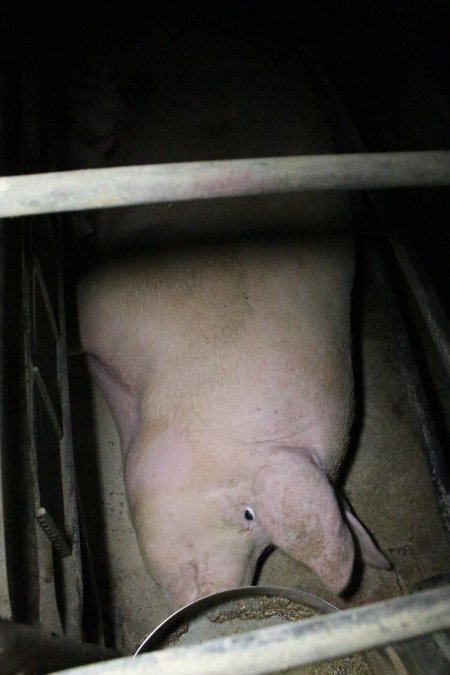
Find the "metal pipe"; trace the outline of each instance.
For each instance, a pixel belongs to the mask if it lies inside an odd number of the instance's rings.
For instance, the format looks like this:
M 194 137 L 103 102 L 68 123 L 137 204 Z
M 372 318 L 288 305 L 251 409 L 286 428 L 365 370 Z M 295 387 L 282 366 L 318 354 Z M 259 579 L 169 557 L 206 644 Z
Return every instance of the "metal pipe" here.
M 385 229 L 387 237 L 393 249 L 402 271 L 429 331 L 448 377 L 450 380 L 450 324 L 443 307 L 429 280 L 426 272 L 417 255 L 410 248 L 392 229 L 387 227 Z
M 0 178 L 0 217 L 4 217 L 143 204 L 275 193 L 285 193 L 306 190 L 348 190 L 443 185 L 450 184 L 450 151 L 429 151 L 425 152 L 372 153 L 248 159 L 149 165 L 14 176 Z
M 69 668 L 102 660 L 115 658 L 120 655 L 117 651 L 63 637 L 54 637 L 47 633 L 43 629 L 0 619 L 0 672 L 4 675 L 12 675 L 18 673 L 47 673 L 53 670 Z
M 373 242 L 370 246 L 370 262 L 376 282 L 385 301 L 389 321 L 391 325 L 400 367 L 412 412 L 417 425 L 417 429 L 422 441 L 422 446 L 429 467 L 439 509 L 441 520 L 447 534 L 450 534 L 450 477 L 447 467 L 444 450 L 440 442 L 413 353 L 407 332 L 397 301 L 393 286 L 386 270 L 382 255 Z
M 132 675 L 151 674 L 166 675 L 207 673 L 211 675 L 223 675 L 231 672 L 235 675 L 259 675 L 320 662 L 446 629 L 450 627 L 450 588 L 444 587 L 382 602 L 289 624 L 261 629 L 244 634 L 212 640 L 195 646 L 174 648 L 145 654 L 134 659 L 120 659 L 110 662 L 106 666 L 98 665 L 67 671 L 65 675 L 98 675 L 103 674 Z

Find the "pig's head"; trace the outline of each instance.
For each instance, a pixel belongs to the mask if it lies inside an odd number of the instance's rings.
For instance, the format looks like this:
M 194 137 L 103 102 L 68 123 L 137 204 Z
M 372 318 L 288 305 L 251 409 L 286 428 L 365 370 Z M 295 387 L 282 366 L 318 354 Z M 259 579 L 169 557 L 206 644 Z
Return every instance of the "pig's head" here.
M 210 464 L 207 468 L 192 465 L 185 455 L 173 452 L 166 447 L 165 462 L 145 453 L 133 459 L 127 468 L 127 484 L 139 545 L 148 570 L 165 591 L 172 606 L 179 607 L 207 594 L 251 583 L 258 557 L 271 542 L 312 569 L 333 592 L 340 593 L 345 589 L 352 575 L 355 553 L 355 538 L 365 561 L 374 566 L 387 568 L 389 564 L 354 515 L 345 507 L 346 517 L 342 515 L 338 500 L 323 468 L 305 450 L 279 449 L 263 454 L 255 454 L 253 465 L 228 466 Z

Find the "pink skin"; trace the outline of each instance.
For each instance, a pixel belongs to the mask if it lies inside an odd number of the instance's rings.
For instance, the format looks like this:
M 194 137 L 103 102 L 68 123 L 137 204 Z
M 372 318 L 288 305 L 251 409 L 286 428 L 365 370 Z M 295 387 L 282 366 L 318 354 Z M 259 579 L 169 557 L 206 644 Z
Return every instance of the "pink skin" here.
M 165 590 L 172 605 L 179 606 L 208 593 L 250 583 L 258 556 L 271 541 L 309 567 L 337 594 L 346 587 L 353 571 L 355 537 L 365 562 L 383 568 L 390 566 L 347 505 L 343 514 L 329 479 L 334 477 L 346 448 L 353 411 L 349 310 L 352 275 L 351 246 L 343 239 L 330 236 L 284 245 L 232 247 L 123 263 L 94 273 L 79 287 L 81 342 L 90 356 L 91 369 L 111 408 L 122 440 L 126 486 L 141 554 L 150 573 Z
M 231 472 L 229 479 L 223 476 L 223 486 L 213 486 L 196 470 L 191 446 L 176 432 L 172 430 L 150 448 L 147 444 L 144 452 L 135 451 L 128 456 L 126 467 L 126 483 L 142 555 L 152 575 L 165 590 L 170 604 L 180 606 L 207 594 L 232 587 L 250 584 L 258 557 L 270 542 L 270 538 L 255 518 L 249 521 L 245 516 L 246 510 L 255 513 L 248 501 L 254 501 L 250 484 L 246 482 L 236 484 Z M 190 504 L 193 492 L 200 507 L 187 513 L 180 511 L 177 506 L 180 500 Z M 211 546 L 213 536 L 217 537 L 217 546 Z

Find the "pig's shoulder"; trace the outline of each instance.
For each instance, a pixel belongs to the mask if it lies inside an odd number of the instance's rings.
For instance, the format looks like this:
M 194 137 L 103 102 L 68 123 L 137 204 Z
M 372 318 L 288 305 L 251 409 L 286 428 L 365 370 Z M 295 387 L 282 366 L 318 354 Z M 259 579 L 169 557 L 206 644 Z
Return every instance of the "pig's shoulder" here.
M 142 300 L 145 299 L 147 283 L 142 274 L 142 266 L 131 260 L 126 262 L 111 263 L 97 267 L 84 276 L 79 282 L 77 295 L 80 332 L 81 342 L 84 350 L 99 356 L 114 342 L 117 346 L 123 337 L 124 327 L 128 336 L 133 330 L 133 326 L 138 326 L 138 319 L 142 306 Z

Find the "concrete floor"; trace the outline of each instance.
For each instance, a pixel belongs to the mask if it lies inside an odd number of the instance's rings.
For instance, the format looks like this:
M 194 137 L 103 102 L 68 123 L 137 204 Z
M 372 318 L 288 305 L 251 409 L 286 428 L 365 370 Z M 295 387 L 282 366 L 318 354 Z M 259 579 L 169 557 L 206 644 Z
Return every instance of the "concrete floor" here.
M 298 93 L 299 69 L 289 66 L 292 56 L 283 49 L 275 55 L 255 50 L 245 73 L 240 67 L 244 47 L 252 49 L 243 37 L 240 50 L 229 52 L 229 68 L 225 73 L 219 47 L 210 46 L 209 61 L 200 52 L 187 73 L 182 54 L 187 33 L 193 45 L 202 41 L 195 31 L 182 33 L 178 61 L 164 56 L 170 42 L 170 21 L 166 16 L 165 41 L 161 43 L 161 32 L 154 28 L 152 46 L 154 86 L 145 94 L 134 95 L 134 104 L 118 93 L 126 80 L 138 90 L 137 62 L 147 64 L 151 61 L 143 39 L 133 34 L 132 46 L 121 43 L 121 63 L 129 60 L 129 71 L 106 53 L 97 63 L 97 71 L 74 93 L 74 105 L 89 131 L 79 123 L 74 139 L 75 166 L 100 166 L 133 162 L 292 154 L 302 152 L 311 134 L 311 125 L 302 124 L 304 107 L 309 102 Z M 359 414 L 358 438 L 346 467 L 344 489 L 354 510 L 393 562 L 393 572 L 363 569 L 359 586 L 348 601 L 332 597 L 303 566 L 276 550 L 265 563 L 259 584 L 293 586 L 316 594 L 340 606 L 359 604 L 401 594 L 423 579 L 450 570 L 450 550 L 439 520 L 431 480 L 410 413 L 382 304 L 370 284 L 365 288 L 362 306 L 361 380 L 364 402 Z M 144 570 L 129 517 L 124 490 L 121 453 L 115 428 L 105 402 L 94 386 L 91 396 L 83 357 L 72 358 L 71 374 L 75 437 L 84 492 L 92 495 L 85 508 L 96 560 L 103 559 L 102 592 L 114 614 L 116 634 L 127 652 L 131 652 L 170 611 L 160 593 Z M 105 244 L 128 225 L 138 231 L 150 222 L 164 226 L 176 222 L 211 224 L 217 216 L 218 230 L 226 223 L 269 221 L 279 206 L 279 200 L 251 200 L 245 205 L 230 202 L 226 210 L 205 205 L 167 205 L 148 210 L 102 212 L 97 220 Z M 293 223 L 304 216 L 304 202 L 285 198 L 284 215 Z M 241 109 L 264 111 L 251 130 L 242 126 Z M 94 80 L 99 94 L 94 106 L 89 91 Z M 320 121 L 312 120 L 312 132 L 316 139 Z M 306 152 L 323 151 L 313 143 L 306 146 Z M 148 137 L 150 133 L 152 153 L 148 154 Z M 216 86 L 223 77 L 223 90 Z M 314 207 L 307 217 L 314 218 Z

